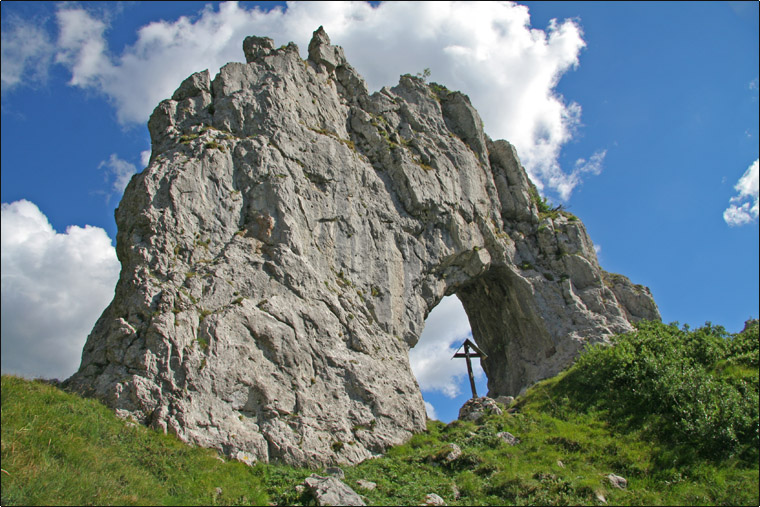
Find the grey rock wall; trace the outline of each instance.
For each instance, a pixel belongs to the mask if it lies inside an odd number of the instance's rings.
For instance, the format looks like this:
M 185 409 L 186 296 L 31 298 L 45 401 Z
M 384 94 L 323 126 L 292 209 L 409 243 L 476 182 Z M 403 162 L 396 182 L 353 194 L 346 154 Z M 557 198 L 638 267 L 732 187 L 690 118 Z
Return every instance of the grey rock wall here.
M 122 267 L 114 298 L 97 322 L 85 345 L 80 369 L 67 385 L 99 397 L 121 414 L 178 435 L 181 439 L 241 458 L 314 465 L 360 462 L 425 428 L 425 407 L 407 358 L 432 308 L 446 295 L 456 294 L 465 306 L 477 345 L 487 353 L 488 396 L 514 395 L 527 386 L 566 367 L 585 343 L 605 341 L 613 334 L 630 330 L 632 319 L 660 317 L 647 289 L 604 276 L 582 223 L 569 214 L 541 216 L 531 195 L 536 192 L 508 141 L 489 139 L 467 96 L 403 75 L 398 85 L 369 95 L 364 81 L 320 27 L 309 46 L 309 59 L 302 60 L 294 43 L 275 50 L 272 39 L 251 36 L 242 44 L 247 63 L 229 63 L 212 79 L 207 70 L 188 77 L 171 97 L 158 105 L 148 123 L 153 147 L 149 167 L 132 179 L 116 212 L 117 251 Z

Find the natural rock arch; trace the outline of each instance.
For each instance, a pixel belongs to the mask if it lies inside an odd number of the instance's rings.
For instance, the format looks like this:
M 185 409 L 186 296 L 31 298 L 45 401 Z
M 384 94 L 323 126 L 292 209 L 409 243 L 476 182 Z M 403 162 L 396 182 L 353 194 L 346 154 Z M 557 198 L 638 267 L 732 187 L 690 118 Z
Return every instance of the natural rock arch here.
M 276 50 L 270 38 L 250 37 L 243 43 L 247 63 L 228 63 L 212 81 L 207 71 L 192 75 L 153 112 L 149 125 L 153 147 L 150 165 L 131 181 L 117 210 L 117 253 L 123 266 L 114 298 L 87 339 L 79 371 L 66 384 L 97 396 L 119 412 L 201 445 L 214 447 L 240 459 L 278 459 L 297 464 L 357 463 L 425 428 L 425 408 L 408 361 L 408 349 L 416 343 L 428 313 L 446 294 L 458 294 L 469 317 L 476 342 L 489 356 L 483 363 L 492 396 L 512 393 L 567 366 L 582 345 L 631 329 L 630 320 L 659 317 L 647 289 L 601 271 L 583 224 L 569 213 L 539 213 L 537 195 L 509 142 L 489 140 L 467 96 L 403 75 L 398 86 L 369 95 L 362 79 L 320 27 L 309 46 L 309 59 L 302 60 L 294 43 Z

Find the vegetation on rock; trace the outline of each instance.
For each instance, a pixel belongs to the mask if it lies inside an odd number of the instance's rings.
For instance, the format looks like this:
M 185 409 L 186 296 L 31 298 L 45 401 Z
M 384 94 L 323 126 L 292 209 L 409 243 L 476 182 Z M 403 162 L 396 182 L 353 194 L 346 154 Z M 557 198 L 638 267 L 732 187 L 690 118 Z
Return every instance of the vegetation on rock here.
M 530 193 L 532 202 L 535 203 L 539 213 L 539 218 L 542 220 L 548 218 L 554 220 L 562 216 L 566 218 L 570 221 L 579 221 L 578 217 L 568 212 L 563 204 L 554 205 L 548 200 L 546 196 L 541 196 L 535 186 L 531 185 L 529 192 Z

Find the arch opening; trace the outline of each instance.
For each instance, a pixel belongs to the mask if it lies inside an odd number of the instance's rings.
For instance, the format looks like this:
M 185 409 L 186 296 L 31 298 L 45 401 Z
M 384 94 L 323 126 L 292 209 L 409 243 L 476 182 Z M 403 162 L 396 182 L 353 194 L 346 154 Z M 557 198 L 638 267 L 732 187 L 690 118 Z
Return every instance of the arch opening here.
M 530 284 L 507 268 L 493 266 L 482 274 L 447 290 L 451 295 L 443 297 L 428 314 L 418 342 L 409 352 L 410 365 L 420 387 L 429 417 L 448 422 L 457 418 L 459 409 L 472 395 L 465 360 L 451 357 L 466 339 L 470 337 L 488 357 L 483 360 L 473 359 L 473 370 L 478 396 L 498 397 L 504 395 L 517 396 L 528 386 L 555 371 L 550 365 L 560 359 L 556 344 L 548 331 L 544 319 L 548 317 Z
M 558 371 L 557 364 L 565 364 L 567 355 L 574 356 L 574 349 L 562 350 L 562 354 L 557 354 L 559 347 L 548 331 L 545 319 L 552 317 L 530 284 L 506 267 L 491 267 L 488 271 L 460 287 L 456 292 L 471 323 L 473 340 L 489 356 L 481 363 L 488 379 L 488 396 L 494 398 L 501 396 L 516 396 L 530 385 Z
M 409 350 L 409 359 L 412 370 L 419 385 L 425 404 L 428 417 L 447 423 L 457 418 L 460 407 L 471 397 L 471 389 L 464 359 L 451 358 L 465 340 L 472 337 L 470 322 L 461 302 L 454 294 L 443 298 L 433 309 L 426 318 L 424 328 L 416 345 Z M 472 360 L 473 371 L 478 395 L 485 396 L 487 389 L 487 378 L 478 358 Z

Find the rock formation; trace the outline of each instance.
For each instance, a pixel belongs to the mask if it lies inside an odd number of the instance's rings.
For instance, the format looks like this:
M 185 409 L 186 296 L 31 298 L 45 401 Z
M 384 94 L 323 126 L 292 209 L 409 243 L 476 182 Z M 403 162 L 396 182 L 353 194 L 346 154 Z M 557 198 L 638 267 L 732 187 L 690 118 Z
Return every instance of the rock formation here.
M 482 417 L 491 414 L 500 415 L 504 412 L 498 406 L 496 401 L 488 397 L 478 397 L 469 399 L 460 409 L 458 417 L 459 420 L 472 421 L 476 421 Z
M 171 98 L 160 103 L 148 121 L 153 149 L 149 166 L 132 179 L 116 212 L 117 251 L 122 267 L 114 298 L 87 339 L 79 371 L 66 383 L 98 397 L 123 415 L 179 435 L 181 439 L 239 456 L 301 464 L 357 463 L 425 428 L 425 407 L 407 358 L 432 308 L 446 295 L 457 294 L 467 312 L 477 344 L 489 357 L 483 361 L 491 397 L 517 394 L 523 387 L 566 368 L 585 343 L 603 341 L 613 334 L 630 330 L 632 319 L 659 317 L 648 290 L 602 271 L 582 222 L 565 212 L 540 212 L 538 196 L 508 141 L 491 141 L 467 96 L 406 74 L 397 85 L 369 95 L 364 81 L 320 27 L 309 46 L 309 58 L 304 61 L 293 43 L 276 50 L 270 38 L 250 37 L 242 43 L 247 63 L 228 63 L 212 80 L 207 70 L 186 78 Z

